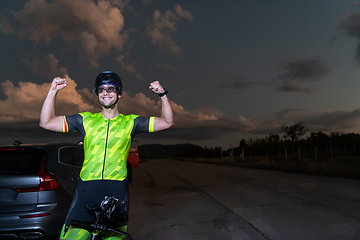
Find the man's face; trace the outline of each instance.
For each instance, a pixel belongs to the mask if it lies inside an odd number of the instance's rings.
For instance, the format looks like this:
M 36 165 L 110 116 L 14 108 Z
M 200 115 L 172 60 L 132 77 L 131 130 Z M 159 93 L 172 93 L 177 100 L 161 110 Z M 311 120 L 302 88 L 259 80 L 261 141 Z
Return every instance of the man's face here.
M 117 90 L 115 86 L 111 85 L 101 85 L 98 90 L 98 95 L 100 103 L 105 107 L 108 107 L 112 105 L 117 101 L 117 97 L 119 98 L 122 96 L 117 94 Z

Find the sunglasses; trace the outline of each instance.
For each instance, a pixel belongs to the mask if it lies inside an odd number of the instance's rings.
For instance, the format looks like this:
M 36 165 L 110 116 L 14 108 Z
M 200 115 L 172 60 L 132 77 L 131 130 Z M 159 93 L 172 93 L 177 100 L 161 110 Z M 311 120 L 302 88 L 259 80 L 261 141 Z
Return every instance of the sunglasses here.
M 105 91 L 108 93 L 117 93 L 118 91 L 116 87 L 110 86 L 108 87 L 99 87 L 98 91 L 99 93 L 103 93 Z

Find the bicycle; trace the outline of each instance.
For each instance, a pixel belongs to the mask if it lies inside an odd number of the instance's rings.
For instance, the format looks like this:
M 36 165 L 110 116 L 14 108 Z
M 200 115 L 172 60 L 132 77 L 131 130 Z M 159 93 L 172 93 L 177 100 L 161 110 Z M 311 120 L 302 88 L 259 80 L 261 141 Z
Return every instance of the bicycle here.
M 85 202 L 85 206 L 88 211 L 93 214 L 96 218 L 94 223 L 83 222 L 77 221 L 70 221 L 70 225 L 77 226 L 87 230 L 90 234 L 88 240 L 92 240 L 101 239 L 102 233 L 104 231 L 108 231 L 116 233 L 125 236 L 125 239 L 133 240 L 130 234 L 119 230 L 107 227 L 108 223 L 115 220 L 116 217 L 122 217 L 126 218 L 126 202 L 122 201 L 120 204 L 120 209 L 116 211 L 116 204 L 119 200 L 114 197 L 108 197 L 106 196 L 104 200 L 99 204 L 94 207 L 90 207 Z M 125 208 L 124 214 L 119 216 L 118 213 L 122 208 Z M 68 230 L 66 228 L 65 232 Z

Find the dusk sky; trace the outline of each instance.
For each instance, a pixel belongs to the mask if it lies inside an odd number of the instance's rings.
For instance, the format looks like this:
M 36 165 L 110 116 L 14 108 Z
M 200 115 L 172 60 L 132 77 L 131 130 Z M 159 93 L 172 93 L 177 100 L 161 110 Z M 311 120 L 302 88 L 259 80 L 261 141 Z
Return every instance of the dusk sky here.
M 1 47 L 0 64 L 0 144 L 11 144 L 17 139 L 24 143 L 41 142 L 76 141 L 82 139 L 79 133 L 64 134 L 45 131 L 38 126 L 40 110 L 53 78 L 57 76 L 66 77 L 70 84 L 57 94 L 57 115 L 69 115 L 84 111 L 97 112 L 102 109 L 93 90 L 95 77 L 102 71 L 111 70 L 119 74 L 122 79 L 124 92 L 119 102 L 119 111 L 124 114 L 134 113 L 144 116 L 159 116 L 159 97 L 148 88 L 150 81 L 159 80 L 166 89 L 174 111 L 175 125 L 169 130 L 151 134 L 141 134 L 136 137 L 140 145 L 152 143 L 168 144 L 189 143 L 210 147 L 220 147 L 238 146 L 241 139 L 262 138 L 271 133 L 279 133 L 282 125 L 288 126 L 303 121 L 309 132 L 360 133 L 360 1 L 348 0 L 226 0 L 222 1 L 208 0 L 179 1 L 173 0 L 106 0 L 102 1 L 84 0 L 0 0 L 0 43 Z

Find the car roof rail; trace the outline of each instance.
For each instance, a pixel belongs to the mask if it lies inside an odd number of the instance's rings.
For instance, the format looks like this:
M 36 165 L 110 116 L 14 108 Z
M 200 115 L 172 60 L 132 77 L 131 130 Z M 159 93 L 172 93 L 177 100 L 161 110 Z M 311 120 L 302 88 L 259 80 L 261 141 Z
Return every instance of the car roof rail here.
M 15 140 L 13 144 L 16 146 L 18 146 L 22 144 L 22 142 L 17 140 Z

